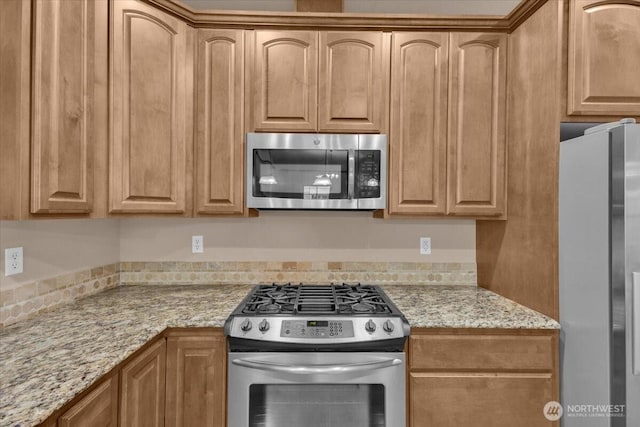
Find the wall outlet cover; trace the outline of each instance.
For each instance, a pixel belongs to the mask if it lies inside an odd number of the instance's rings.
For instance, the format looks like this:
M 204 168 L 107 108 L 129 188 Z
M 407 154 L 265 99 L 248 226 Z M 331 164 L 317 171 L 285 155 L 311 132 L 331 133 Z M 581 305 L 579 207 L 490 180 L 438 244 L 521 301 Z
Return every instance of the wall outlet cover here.
M 192 236 L 192 253 L 203 253 L 204 251 L 204 247 L 203 236 Z
M 429 237 L 421 237 L 420 240 L 420 254 L 424 255 L 428 255 L 431 254 L 431 238 Z
M 9 276 L 17 274 L 23 273 L 23 247 L 18 247 L 14 248 L 9 248 L 5 249 L 5 276 Z

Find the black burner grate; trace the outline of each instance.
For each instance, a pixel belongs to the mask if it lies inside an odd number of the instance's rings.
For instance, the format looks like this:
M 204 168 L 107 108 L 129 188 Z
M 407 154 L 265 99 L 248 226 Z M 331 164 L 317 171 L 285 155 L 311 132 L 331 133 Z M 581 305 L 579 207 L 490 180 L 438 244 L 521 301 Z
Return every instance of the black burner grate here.
M 348 314 L 352 315 L 365 314 L 392 314 L 392 309 L 375 286 L 363 285 L 336 284 L 328 285 L 294 285 L 290 284 L 280 285 L 275 284 L 256 287 L 241 310 L 243 314 Z

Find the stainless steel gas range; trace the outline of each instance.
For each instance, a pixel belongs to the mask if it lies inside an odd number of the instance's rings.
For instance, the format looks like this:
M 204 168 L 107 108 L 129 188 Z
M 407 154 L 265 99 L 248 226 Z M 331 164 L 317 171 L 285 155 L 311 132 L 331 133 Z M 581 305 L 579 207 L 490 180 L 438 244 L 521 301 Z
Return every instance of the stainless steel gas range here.
M 404 345 L 409 332 L 409 325 L 403 315 L 378 286 L 338 285 L 257 285 L 228 318 L 224 328 L 229 342 L 228 375 L 228 427 L 280 427 L 287 426 L 324 427 L 405 427 L 405 363 Z

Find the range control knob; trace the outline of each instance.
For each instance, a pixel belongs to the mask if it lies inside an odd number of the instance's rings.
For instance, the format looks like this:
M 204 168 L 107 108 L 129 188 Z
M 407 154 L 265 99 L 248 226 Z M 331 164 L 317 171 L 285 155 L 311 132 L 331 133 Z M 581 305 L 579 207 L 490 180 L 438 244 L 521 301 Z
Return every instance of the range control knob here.
M 258 327 L 259 331 L 260 331 L 264 333 L 269 330 L 270 326 L 268 321 L 265 319 L 264 319 L 259 323 Z
M 252 322 L 248 319 L 246 319 L 241 323 L 240 328 L 241 330 L 245 332 L 249 331 L 252 327 Z
M 365 325 L 365 330 L 370 333 L 371 333 L 375 332 L 376 328 L 376 324 L 371 319 L 367 321 Z
M 394 328 L 394 327 L 393 323 L 389 320 L 388 320 L 384 322 L 383 326 L 383 330 L 388 333 L 389 333 L 393 332 Z

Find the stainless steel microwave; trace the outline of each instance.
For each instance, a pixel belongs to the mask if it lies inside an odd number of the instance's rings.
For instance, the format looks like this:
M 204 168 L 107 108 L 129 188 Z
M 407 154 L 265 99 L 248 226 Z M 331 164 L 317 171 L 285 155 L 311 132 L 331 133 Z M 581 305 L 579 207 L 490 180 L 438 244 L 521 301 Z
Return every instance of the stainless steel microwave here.
M 384 209 L 386 205 L 387 167 L 387 135 L 369 134 L 299 134 L 277 133 L 247 133 L 246 165 L 246 203 L 248 208 L 271 209 L 308 209 L 365 210 Z

